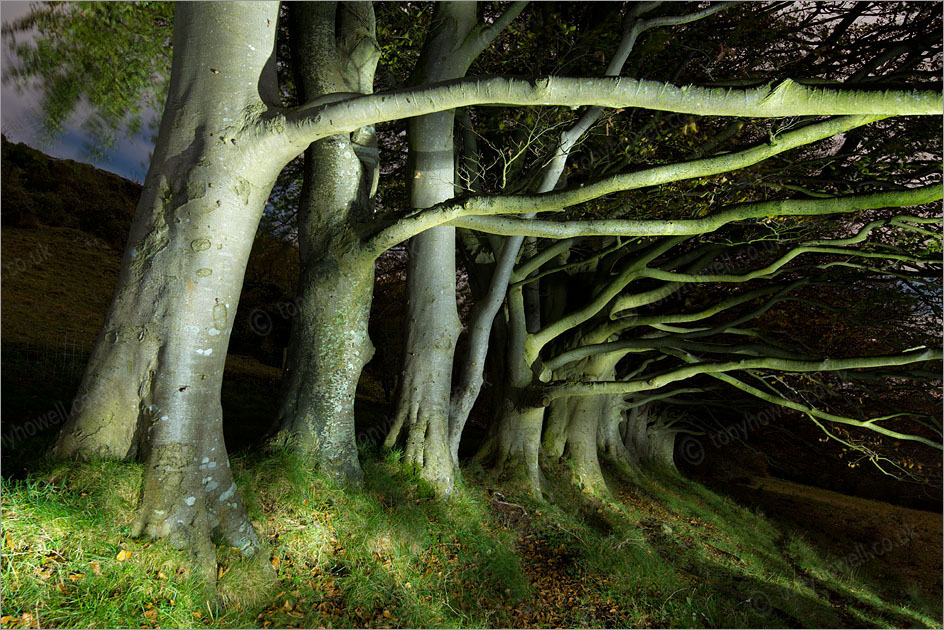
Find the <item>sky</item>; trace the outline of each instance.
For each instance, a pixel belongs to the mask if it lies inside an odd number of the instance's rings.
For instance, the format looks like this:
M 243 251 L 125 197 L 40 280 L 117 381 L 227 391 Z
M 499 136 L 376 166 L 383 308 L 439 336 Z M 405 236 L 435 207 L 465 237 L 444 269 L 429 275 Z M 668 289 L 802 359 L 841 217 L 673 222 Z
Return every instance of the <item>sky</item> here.
M 12 142 L 23 142 L 51 156 L 88 163 L 142 184 L 153 145 L 146 131 L 141 135 L 130 138 L 123 138 L 99 160 L 90 155 L 86 148 L 86 135 L 81 126 L 87 115 L 87 110 L 80 110 L 75 114 L 62 135 L 50 141 L 42 137 L 41 93 L 35 88 L 20 92 L 15 85 L 4 80 L 0 89 L 0 125 L 4 134 Z M 29 12 L 30 2 L 4 1 L 0 2 L 0 19 L 3 23 L 21 18 Z M 7 48 L 3 45 L 0 70 L 5 80 L 9 54 Z

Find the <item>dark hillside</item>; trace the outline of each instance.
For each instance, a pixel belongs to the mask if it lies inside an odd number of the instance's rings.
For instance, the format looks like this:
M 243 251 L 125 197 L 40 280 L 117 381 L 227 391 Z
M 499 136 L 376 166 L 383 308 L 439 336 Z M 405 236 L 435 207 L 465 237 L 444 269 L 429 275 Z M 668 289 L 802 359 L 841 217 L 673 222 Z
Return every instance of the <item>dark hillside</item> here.
M 141 186 L 112 173 L 75 161 L 52 158 L 22 143 L 10 143 L 4 135 L 2 142 L 2 188 L 0 194 L 2 225 L 26 227 L 46 226 L 74 228 L 98 237 L 119 251 L 124 247 L 134 209 L 142 190 Z

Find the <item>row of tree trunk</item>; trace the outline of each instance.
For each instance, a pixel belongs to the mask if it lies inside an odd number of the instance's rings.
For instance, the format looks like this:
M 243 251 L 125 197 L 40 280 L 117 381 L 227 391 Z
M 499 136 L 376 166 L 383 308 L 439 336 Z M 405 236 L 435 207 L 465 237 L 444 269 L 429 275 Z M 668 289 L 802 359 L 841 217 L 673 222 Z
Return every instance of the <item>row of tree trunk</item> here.
M 57 458 L 139 458 L 145 462 L 143 489 L 133 530 L 192 549 L 207 567 L 212 564 L 214 535 L 251 556 L 260 547 L 233 480 L 223 439 L 220 391 L 226 354 L 253 237 L 277 174 L 303 149 L 306 166 L 298 216 L 300 271 L 298 298 L 278 415 L 269 444 L 293 452 L 338 481 L 357 486 L 362 480 L 354 432 L 354 395 L 362 370 L 374 352 L 367 331 L 379 234 L 387 225 L 372 212 L 378 166 L 374 127 L 334 128 L 307 147 L 286 143 L 274 58 L 278 3 L 198 3 L 176 5 L 171 83 L 158 140 L 123 260 L 114 301 L 82 382 L 78 406 L 52 449 Z M 600 278 L 590 305 L 565 315 L 560 297 L 590 276 L 564 275 L 565 280 L 536 279 L 543 265 L 565 261 L 568 243 L 537 250 L 519 236 L 488 239 L 487 278 L 475 278 L 480 305 L 472 316 L 469 355 L 454 359 L 461 326 L 456 307 L 456 227 L 441 224 L 410 239 L 407 334 L 394 423 L 386 440 L 443 498 L 452 495 L 459 472 L 458 447 L 488 361 L 499 360 L 500 400 L 491 433 L 477 456 L 501 472 L 520 467 L 537 497 L 545 492 L 540 458 L 569 459 L 575 482 L 592 493 L 607 493 L 600 455 L 637 476 L 645 465 L 673 466 L 673 445 L 679 427 L 658 404 L 628 397 L 629 391 L 543 398 L 545 382 L 616 382 L 625 375 L 624 352 L 592 354 L 548 371 L 542 365 L 550 348 L 558 351 L 616 340 L 603 308 L 628 284 L 651 271 L 647 265 L 683 241 L 672 235 L 619 255 L 616 275 L 603 257 L 586 272 Z M 373 8 L 369 2 L 294 3 L 289 11 L 295 89 L 306 110 L 371 91 L 380 54 Z M 438 3 L 429 35 L 411 81 L 417 85 L 461 79 L 480 53 L 524 7 L 517 2 L 488 24 L 478 23 L 476 3 Z M 458 195 L 454 109 L 413 116 L 408 124 L 410 201 L 415 216 Z M 561 134 L 534 193 L 550 193 L 558 188 L 570 151 L 603 112 L 593 107 L 575 126 Z M 643 13 L 658 4 L 640 3 L 627 11 L 621 44 L 606 72 L 617 76 L 640 32 L 667 22 L 646 21 Z M 702 270 L 718 253 L 709 248 L 678 254 L 665 269 Z M 719 7 L 675 18 L 677 24 L 709 16 Z M 753 151 L 769 155 L 790 143 L 782 140 Z M 875 119 L 848 116 L 841 131 Z M 502 347 L 486 352 L 493 337 L 504 339 Z M 804 99 L 785 87 L 777 97 Z M 586 322 L 578 336 L 561 337 Z M 659 286 L 670 293 L 677 285 L 667 281 Z M 541 321 L 541 311 L 558 311 Z

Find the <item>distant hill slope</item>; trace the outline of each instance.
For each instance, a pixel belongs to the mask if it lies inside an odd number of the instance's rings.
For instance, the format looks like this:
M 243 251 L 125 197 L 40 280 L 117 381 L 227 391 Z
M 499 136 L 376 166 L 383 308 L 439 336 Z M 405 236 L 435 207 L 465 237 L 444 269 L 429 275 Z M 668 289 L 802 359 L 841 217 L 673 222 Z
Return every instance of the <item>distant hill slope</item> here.
M 0 157 L 0 173 L 2 180 L 0 191 L 0 222 L 4 226 L 37 227 L 38 225 L 74 228 L 98 237 L 120 251 L 128 234 L 134 210 L 141 193 L 142 186 L 109 172 L 76 161 L 53 158 L 22 143 L 11 143 L 3 136 Z
M 121 253 L 102 240 L 75 229 L 62 227 L 6 228 L 2 230 L 2 281 L 0 295 L 2 299 L 3 344 L 19 342 L 48 335 L 52 332 L 66 328 L 76 333 L 83 344 L 91 345 L 98 335 L 111 302 L 120 266 Z

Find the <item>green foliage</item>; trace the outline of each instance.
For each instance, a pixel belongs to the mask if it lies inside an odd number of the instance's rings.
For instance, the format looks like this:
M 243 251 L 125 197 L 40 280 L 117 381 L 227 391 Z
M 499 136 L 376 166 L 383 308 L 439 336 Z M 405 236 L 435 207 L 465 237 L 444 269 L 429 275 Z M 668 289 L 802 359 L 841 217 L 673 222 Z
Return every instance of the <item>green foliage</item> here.
M 146 126 L 155 131 L 163 108 L 169 81 L 173 4 L 169 2 L 59 2 L 43 4 L 36 3 L 30 15 L 18 22 L 3 25 L 3 37 L 14 62 L 4 70 L 4 82 L 12 82 L 20 88 L 37 87 L 42 91 L 43 122 L 47 134 L 54 136 L 62 132 L 72 116 L 86 106 L 91 108 L 90 116 L 83 126 L 91 138 L 88 148 L 93 153 L 110 148 L 122 134 L 135 135 Z M 24 36 L 32 30 L 36 32 L 30 37 Z

